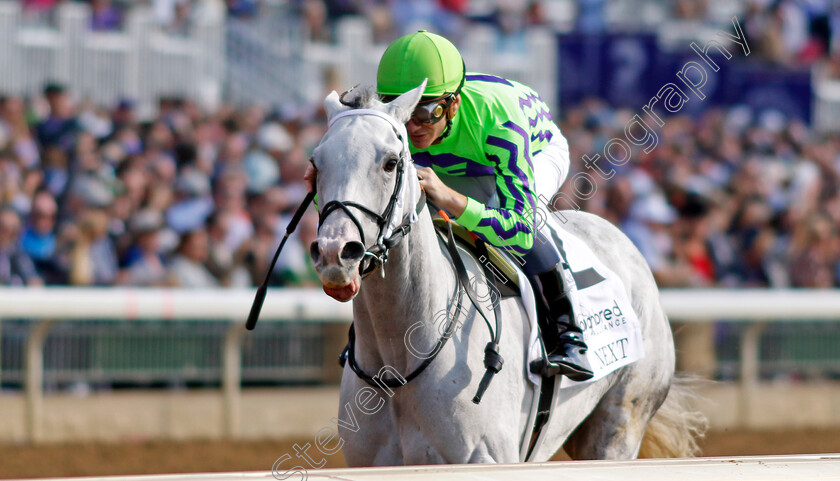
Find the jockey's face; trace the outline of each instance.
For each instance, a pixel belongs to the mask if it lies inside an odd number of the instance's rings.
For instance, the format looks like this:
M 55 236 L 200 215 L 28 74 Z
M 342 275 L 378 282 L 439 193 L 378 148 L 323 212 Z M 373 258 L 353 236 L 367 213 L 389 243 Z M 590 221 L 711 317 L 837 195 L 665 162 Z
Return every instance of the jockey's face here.
M 446 127 L 446 117 L 452 118 L 457 113 L 461 99 L 459 94 L 451 102 L 447 111 L 434 122 L 421 122 L 427 119 L 434 119 L 434 109 L 428 109 L 432 105 L 420 103 L 415 111 L 416 112 L 420 110 L 426 111 L 414 115 L 406 125 L 409 138 L 413 146 L 418 149 L 425 149 L 432 145 L 442 134 Z M 434 102 L 436 103 L 447 104 L 446 99 L 442 99 Z

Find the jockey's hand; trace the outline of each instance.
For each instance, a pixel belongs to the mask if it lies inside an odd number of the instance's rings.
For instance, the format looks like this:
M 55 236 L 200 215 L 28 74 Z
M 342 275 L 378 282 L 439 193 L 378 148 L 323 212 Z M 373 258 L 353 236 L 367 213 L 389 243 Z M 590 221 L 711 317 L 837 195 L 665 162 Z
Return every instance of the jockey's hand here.
M 317 170 L 311 160 L 308 164 L 303 178 L 309 192 L 314 192 L 316 184 Z
M 428 199 L 437 206 L 446 209 L 455 217 L 461 216 L 465 210 L 467 205 L 467 197 L 446 186 L 435 173 L 432 168 L 424 167 L 417 171 L 419 181 L 425 192 Z

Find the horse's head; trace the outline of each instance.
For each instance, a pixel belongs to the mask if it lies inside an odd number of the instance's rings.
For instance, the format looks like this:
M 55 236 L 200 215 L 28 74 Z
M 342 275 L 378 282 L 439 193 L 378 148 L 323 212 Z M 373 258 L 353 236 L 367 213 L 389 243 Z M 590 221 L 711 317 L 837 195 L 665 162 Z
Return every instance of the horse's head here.
M 313 163 L 318 170 L 317 181 L 318 202 L 321 210 L 321 223 L 316 241 L 311 244 L 310 251 L 317 272 L 327 294 L 343 302 L 351 300 L 358 292 L 361 280 L 360 267 L 368 264 L 364 259 L 380 252 L 383 242 L 391 232 L 394 220 L 398 220 L 415 206 L 405 206 L 406 184 L 417 183 L 416 178 L 407 178 L 413 174 L 404 125 L 409 119 L 425 88 L 425 83 L 386 104 L 378 100 L 372 88 L 351 90 L 341 98 L 333 91 L 324 101 L 330 127 L 313 153 Z

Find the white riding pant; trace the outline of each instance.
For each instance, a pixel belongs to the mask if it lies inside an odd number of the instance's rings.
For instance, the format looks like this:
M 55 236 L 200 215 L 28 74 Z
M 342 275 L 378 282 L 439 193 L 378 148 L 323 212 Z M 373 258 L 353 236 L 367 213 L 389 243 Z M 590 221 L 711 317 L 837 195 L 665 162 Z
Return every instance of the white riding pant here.
M 570 167 L 570 154 L 568 142 L 562 134 L 554 135 L 549 144 L 532 158 L 535 182 L 535 190 L 538 196 L 543 197 L 547 202 L 552 199 L 565 181 L 569 173 Z
M 556 135 L 545 148 L 532 158 L 535 185 L 534 189 L 538 197 L 536 204 L 538 211 L 547 210 L 550 202 L 568 176 L 570 168 L 570 156 L 568 142 L 563 135 Z M 535 236 L 532 250 L 521 258 L 526 261 L 523 267 L 526 274 L 533 275 L 550 270 L 560 262 L 561 258 L 559 252 L 553 242 L 550 228 L 546 222 L 540 222 L 540 218 L 546 219 L 549 213 L 544 211 L 535 218 L 540 224 Z

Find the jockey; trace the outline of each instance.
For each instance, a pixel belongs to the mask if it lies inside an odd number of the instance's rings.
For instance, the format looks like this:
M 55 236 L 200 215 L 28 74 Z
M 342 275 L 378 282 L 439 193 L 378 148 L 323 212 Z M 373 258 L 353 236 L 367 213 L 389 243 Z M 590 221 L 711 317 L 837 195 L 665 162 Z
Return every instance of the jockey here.
M 429 199 L 452 214 L 459 223 L 489 243 L 518 256 L 536 291 L 536 295 L 550 319 L 539 318 L 548 354 L 548 365 L 539 370 L 545 375 L 563 374 L 576 381 L 592 378 L 592 370 L 584 354 L 587 349 L 580 329 L 574 323 L 570 304 L 564 293 L 559 254 L 546 225 L 534 232 L 538 196 L 553 197 L 567 177 L 570 165 L 568 143 L 552 119 L 548 107 L 533 90 L 519 83 L 495 76 L 466 72 L 463 60 L 456 47 L 444 37 L 421 30 L 398 39 L 387 48 L 380 61 L 377 73 L 377 93 L 386 102 L 415 88 L 428 78 L 424 94 L 406 126 L 410 141 L 413 160 L 419 166 L 418 175 Z

